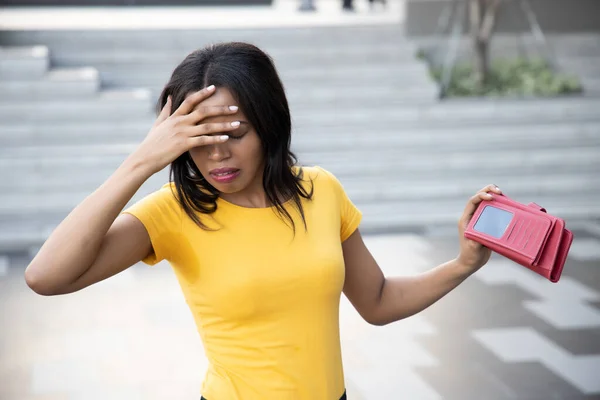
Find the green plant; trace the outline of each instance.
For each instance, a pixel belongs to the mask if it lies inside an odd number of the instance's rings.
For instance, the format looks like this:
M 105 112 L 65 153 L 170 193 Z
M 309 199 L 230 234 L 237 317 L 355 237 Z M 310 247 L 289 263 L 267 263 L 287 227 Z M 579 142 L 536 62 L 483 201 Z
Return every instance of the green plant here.
M 491 63 L 487 79 L 482 83 L 476 70 L 471 63 L 458 63 L 452 72 L 447 93 L 447 97 L 484 96 L 553 96 L 564 94 L 578 93 L 582 91 L 582 86 L 577 78 L 553 71 L 546 61 L 542 59 L 501 59 Z M 442 69 L 437 67 L 430 70 L 432 76 L 437 82 L 441 81 Z
M 420 60 L 421 61 L 426 61 L 426 53 L 424 49 L 419 49 L 415 54 L 416 59 Z

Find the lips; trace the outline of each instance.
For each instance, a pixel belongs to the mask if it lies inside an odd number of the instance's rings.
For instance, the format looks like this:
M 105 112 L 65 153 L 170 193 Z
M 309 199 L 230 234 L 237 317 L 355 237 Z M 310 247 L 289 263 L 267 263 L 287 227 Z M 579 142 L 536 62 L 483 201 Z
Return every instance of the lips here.
M 220 168 L 218 169 L 214 169 L 209 172 L 210 174 L 214 176 L 218 176 L 221 175 L 221 176 L 235 173 L 235 172 L 239 171 L 239 169 L 231 168 Z
M 217 169 L 214 169 L 209 172 L 211 177 L 216 181 L 220 183 L 227 183 L 233 181 L 239 175 L 240 171 L 239 169 L 231 168 L 221 168 Z

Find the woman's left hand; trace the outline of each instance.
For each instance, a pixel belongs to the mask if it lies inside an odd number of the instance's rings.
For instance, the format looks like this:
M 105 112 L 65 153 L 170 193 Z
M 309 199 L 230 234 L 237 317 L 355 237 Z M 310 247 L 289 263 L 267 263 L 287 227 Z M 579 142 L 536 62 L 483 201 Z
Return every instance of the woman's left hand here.
M 457 261 L 471 273 L 476 271 L 489 261 L 491 254 L 491 250 L 484 246 L 472 240 L 465 238 L 464 233 L 480 202 L 484 200 L 491 200 L 493 196 L 489 193 L 501 193 L 500 189 L 496 186 L 492 184 L 485 187 L 478 192 L 472 197 L 469 200 L 460 219 L 458 228 L 459 234 L 460 252 Z

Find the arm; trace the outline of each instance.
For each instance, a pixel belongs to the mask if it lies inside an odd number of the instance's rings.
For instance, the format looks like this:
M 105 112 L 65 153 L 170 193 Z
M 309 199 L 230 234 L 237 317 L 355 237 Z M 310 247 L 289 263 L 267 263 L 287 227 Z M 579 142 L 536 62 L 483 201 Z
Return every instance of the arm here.
M 133 160 L 126 160 L 109 179 L 75 208 L 58 226 L 43 245 L 25 271 L 25 279 L 29 287 L 38 294 L 47 295 L 70 293 L 117 274 L 147 256 L 152 250 L 150 239 L 141 222 L 129 215 L 118 216 L 120 212 L 151 173 Z
M 459 223 L 460 256 L 428 271 L 414 276 L 400 277 L 385 277 L 377 263 L 365 245 L 358 229 L 342 244 L 346 271 L 344 293 L 362 317 L 368 322 L 375 325 L 384 325 L 413 315 L 422 311 L 443 297 L 488 261 L 491 254 L 489 250 L 475 242 L 464 238 L 463 233 L 479 202 L 483 199 L 490 199 L 488 191 L 501 192 L 494 186 L 488 186 L 470 199 Z
M 231 123 L 199 123 L 208 117 L 235 114 L 236 110 L 225 106 L 215 106 L 197 107 L 199 103 L 213 94 L 216 89 L 212 86 L 188 96 L 172 115 L 170 100 L 166 103 L 152 128 L 143 142 L 108 179 L 105 183 L 78 205 L 55 229 L 25 271 L 25 281 L 37 293 L 44 295 L 64 294 L 79 290 L 118 273 L 141 260 L 153 251 L 149 235 L 142 223 L 132 215 L 118 215 L 144 182 L 152 175 L 161 170 L 182 154 L 191 148 L 225 142 L 229 136 L 212 136 L 217 133 L 223 133 L 236 129 Z
M 398 277 L 385 277 L 382 271 L 362 240 L 361 233 L 357 229 L 343 244 L 343 251 L 346 262 L 346 278 L 344 288 L 344 293 L 363 318 L 368 322 L 375 325 L 384 325 L 416 314 L 430 306 L 465 280 L 470 274 L 469 270 L 455 259 L 438 266 L 431 270 L 414 276 Z

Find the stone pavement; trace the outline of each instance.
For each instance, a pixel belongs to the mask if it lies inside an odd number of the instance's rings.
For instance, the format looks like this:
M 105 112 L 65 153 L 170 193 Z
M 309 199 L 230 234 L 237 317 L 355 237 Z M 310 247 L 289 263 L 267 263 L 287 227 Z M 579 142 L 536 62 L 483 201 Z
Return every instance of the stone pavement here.
M 348 392 L 350 400 L 411 399 L 420 400 L 591 399 L 600 397 L 600 237 L 578 232 L 562 280 L 557 284 L 548 283 L 522 268 L 497 257 L 456 290 L 421 314 L 385 327 L 375 327 L 364 322 L 343 297 L 340 317 Z M 15 255 L 0 260 L 0 400 L 78 400 L 197 399 L 206 364 L 200 340 L 175 278 L 167 264 L 151 267 L 137 265 L 117 276 L 75 294 L 56 297 L 41 297 L 28 290 L 23 280 L 23 269 L 28 257 Z M 410 235 L 366 236 L 366 242 L 387 275 L 414 273 L 428 269 L 454 256 L 457 242 L 451 237 L 430 238 Z

